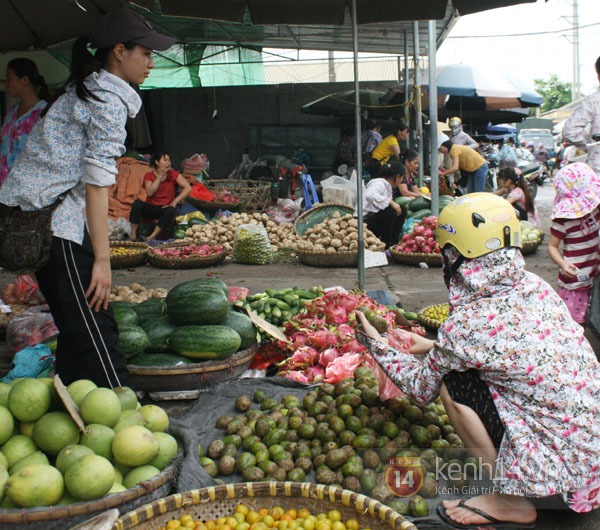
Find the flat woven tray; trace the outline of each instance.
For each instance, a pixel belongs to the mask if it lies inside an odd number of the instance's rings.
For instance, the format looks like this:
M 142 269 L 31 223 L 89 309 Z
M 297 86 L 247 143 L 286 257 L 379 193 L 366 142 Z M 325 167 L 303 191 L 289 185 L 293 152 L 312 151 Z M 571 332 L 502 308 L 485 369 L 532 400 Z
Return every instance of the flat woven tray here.
M 129 253 L 125 255 L 111 255 L 110 259 L 111 269 L 128 268 L 138 266 L 144 264 L 146 260 L 146 254 L 150 246 L 144 243 L 129 241 L 110 241 L 110 248 L 115 248 L 119 247 L 136 250 L 136 253 Z
M 390 252 L 395 261 L 402 264 L 418 266 L 419 264 L 424 262 L 429 266 L 442 267 L 442 259 L 441 254 L 410 253 L 399 252 L 393 248 L 390 248 Z
M 417 315 L 418 319 L 422 324 L 428 328 L 436 330 L 441 326 L 442 322 L 431 318 L 427 317 L 424 313 L 427 309 L 435 307 L 439 305 L 448 305 L 446 304 L 436 304 L 427 306 L 419 311 Z
M 156 476 L 136 487 L 89 502 L 79 502 L 67 505 L 24 509 L 0 509 L 0 528 L 9 528 L 17 530 L 66 530 L 112 508 L 116 508 L 122 514 L 135 509 L 142 505 L 170 494 L 172 482 L 175 476 L 176 465 L 171 465 Z
M 192 391 L 236 378 L 242 374 L 250 364 L 257 350 L 257 344 L 247 349 L 239 351 L 225 359 L 200 362 L 171 367 L 155 367 L 128 365 L 128 370 L 132 379 L 132 386 L 138 390 L 154 392 Z
M 521 251 L 523 255 L 527 255 L 534 254 L 537 250 L 541 243 L 543 238 L 540 238 L 540 239 L 532 241 L 528 241 L 524 242 Z
M 170 269 L 179 269 L 202 268 L 214 266 L 223 262 L 226 257 L 225 251 L 220 253 L 208 256 L 194 256 L 186 258 L 176 257 L 167 257 L 158 255 L 150 248 L 147 253 L 148 262 L 154 267 Z M 159 245 L 155 249 L 173 248 L 187 246 L 193 244 L 188 242 L 176 242 Z
M 241 207 L 241 202 L 233 203 L 228 202 L 212 201 L 206 201 L 198 199 L 188 196 L 185 200 L 200 210 L 214 212 L 221 210 L 238 211 Z
M 123 516 L 115 524 L 112 530 L 129 530 L 135 528 L 147 530 L 156 530 L 184 514 L 190 514 L 196 520 L 207 521 L 231 515 L 236 506 L 243 503 L 252 510 L 269 509 L 276 506 L 282 506 L 285 510 L 306 508 L 315 514 L 335 509 L 341 512 L 342 520 L 357 519 L 361 528 L 369 528 L 373 530 L 417 530 L 415 525 L 390 508 L 366 496 L 339 488 L 309 483 L 279 482 L 264 482 L 260 483 L 238 483 L 200 489 L 170 496 L 151 503 Z
M 320 203 L 301 214 L 295 221 L 294 226 L 297 233 L 301 235 L 304 235 L 308 229 L 316 225 L 333 216 L 333 215 L 337 210 L 342 217 L 347 214 L 353 214 L 354 208 L 341 204 L 332 204 Z
M 307 251 L 297 251 L 297 255 L 301 263 L 305 265 L 317 267 L 353 267 L 357 266 L 358 260 L 358 251 L 340 251 L 333 253 L 318 251 L 311 252 Z
M 257 180 L 233 180 L 223 179 L 221 180 L 206 180 L 203 184 L 212 192 L 217 193 L 221 189 L 226 189 L 234 196 L 240 199 L 240 203 L 226 203 L 198 201 L 203 203 L 206 209 L 210 209 L 212 204 L 213 212 L 219 209 L 238 210 L 246 212 L 260 212 L 264 211 L 269 207 L 271 200 L 271 183 Z

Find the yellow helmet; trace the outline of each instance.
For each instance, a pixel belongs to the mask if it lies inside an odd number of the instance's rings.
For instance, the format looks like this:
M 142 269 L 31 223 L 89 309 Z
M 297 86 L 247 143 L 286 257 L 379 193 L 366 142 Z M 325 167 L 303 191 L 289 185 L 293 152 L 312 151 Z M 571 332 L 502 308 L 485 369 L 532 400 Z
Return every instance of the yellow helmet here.
M 442 210 L 439 216 L 436 229 L 436 239 L 441 249 L 449 245 L 453 246 L 464 258 L 475 258 L 505 247 L 522 247 L 520 222 L 512 205 L 504 199 L 491 193 L 472 193 L 460 197 L 451 203 Z
M 456 116 L 449 119 L 449 126 L 451 127 L 455 127 L 462 124 L 462 120 L 458 117 L 457 118 Z

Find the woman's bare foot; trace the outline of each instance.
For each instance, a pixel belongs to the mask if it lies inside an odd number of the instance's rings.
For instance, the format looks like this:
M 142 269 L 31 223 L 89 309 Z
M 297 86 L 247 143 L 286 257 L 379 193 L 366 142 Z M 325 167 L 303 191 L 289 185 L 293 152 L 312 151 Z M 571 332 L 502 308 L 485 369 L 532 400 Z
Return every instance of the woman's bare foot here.
M 512 522 L 525 524 L 534 522 L 536 518 L 537 514 L 535 507 L 529 500 L 524 497 L 496 493 L 489 495 L 481 495 L 467 500 L 464 506 L 459 506 L 460 500 L 444 501 L 442 503 L 446 511 L 446 515 L 454 521 L 464 525 L 473 525 L 480 524 L 484 526 L 492 521 L 468 509 L 468 507 L 476 508 L 500 521 Z

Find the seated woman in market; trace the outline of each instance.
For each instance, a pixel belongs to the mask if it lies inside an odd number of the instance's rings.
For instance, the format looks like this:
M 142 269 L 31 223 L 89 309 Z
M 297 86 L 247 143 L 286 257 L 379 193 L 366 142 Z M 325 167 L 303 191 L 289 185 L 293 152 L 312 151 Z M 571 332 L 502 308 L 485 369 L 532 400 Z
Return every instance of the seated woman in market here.
M 401 153 L 401 161 L 404 167 L 404 177 L 398 188 L 399 196 L 409 197 L 413 198 L 422 197 L 422 193 L 420 192 L 416 182 L 416 178 L 418 173 L 418 169 L 420 165 L 420 158 L 418 152 L 409 148 Z
M 157 225 L 147 239 L 155 239 L 160 235 L 169 235 L 174 225 L 174 220 L 177 214 L 177 206 L 182 203 L 191 191 L 191 187 L 187 180 L 179 173 L 172 169 L 170 153 L 163 152 L 154 155 L 150 163 L 152 170 L 144 176 L 143 185 L 147 195 L 146 202 L 137 198 L 132 205 L 129 219 L 131 224 L 131 239 L 135 241 L 142 240 L 138 232 L 140 223 L 146 219 L 158 219 Z
M 406 216 L 406 210 L 393 200 L 393 189 L 398 187 L 403 177 L 403 165 L 397 161 L 382 166 L 379 178 L 372 179 L 367 185 L 364 196 L 364 220 L 370 230 L 389 248 L 398 242 Z
M 533 273 L 527 272 L 521 252 L 521 228 L 512 206 L 502 198 L 489 193 L 475 193 L 462 196 L 441 211 L 435 236 L 442 251 L 445 281 L 449 288 L 450 315 L 439 329 L 436 342 L 411 333 L 406 338 L 409 345 L 401 351 L 393 348 L 357 311 L 357 316 L 366 333 L 359 333 L 359 340 L 365 344 L 381 367 L 402 391 L 422 403 L 430 403 L 440 395 L 451 423 L 482 471 L 488 471 L 494 487 L 481 490 L 488 493 L 465 499 L 444 501 L 438 507 L 439 516 L 450 526 L 461 528 L 484 528 L 501 527 L 533 528 L 537 513 L 530 498 L 555 496 L 565 506 L 576 512 L 588 512 L 600 507 L 600 461 L 598 416 L 600 412 L 600 365 L 580 325 L 573 320 L 566 306 L 550 285 Z

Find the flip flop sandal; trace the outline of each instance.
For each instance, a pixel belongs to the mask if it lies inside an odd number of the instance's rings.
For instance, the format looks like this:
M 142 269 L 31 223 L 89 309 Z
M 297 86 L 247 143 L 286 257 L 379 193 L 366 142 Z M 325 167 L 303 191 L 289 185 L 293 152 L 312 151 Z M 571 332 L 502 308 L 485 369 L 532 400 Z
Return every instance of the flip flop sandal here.
M 507 521 L 501 521 L 488 514 L 484 511 L 466 504 L 467 499 L 462 499 L 457 505 L 473 512 L 490 521 L 489 523 L 467 524 L 462 524 L 455 521 L 449 516 L 447 515 L 446 510 L 441 503 L 437 505 L 437 513 L 444 523 L 454 528 L 464 530 L 471 530 L 479 528 L 502 529 L 512 529 L 516 530 L 527 529 L 535 529 L 535 523 L 523 523 Z

